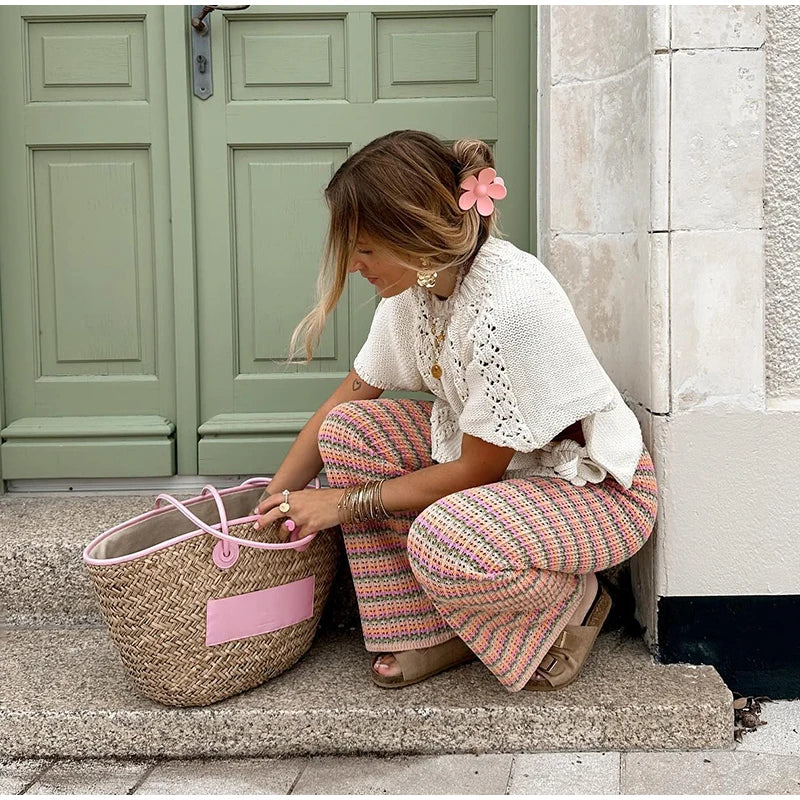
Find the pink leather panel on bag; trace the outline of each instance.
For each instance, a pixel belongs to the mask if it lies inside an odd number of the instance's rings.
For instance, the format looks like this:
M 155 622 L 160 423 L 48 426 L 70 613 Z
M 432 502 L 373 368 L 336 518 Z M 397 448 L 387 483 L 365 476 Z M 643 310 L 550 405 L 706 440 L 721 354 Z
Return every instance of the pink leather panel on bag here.
M 226 598 L 210 599 L 207 604 L 206 645 L 213 645 L 254 636 L 283 628 L 310 618 L 313 612 L 315 577 L 311 575 L 303 579 L 279 586 Z

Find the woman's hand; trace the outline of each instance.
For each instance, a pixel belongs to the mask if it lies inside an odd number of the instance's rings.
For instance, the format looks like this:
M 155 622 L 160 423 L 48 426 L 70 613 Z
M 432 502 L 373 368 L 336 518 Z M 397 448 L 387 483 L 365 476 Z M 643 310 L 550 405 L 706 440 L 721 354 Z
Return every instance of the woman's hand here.
M 291 510 L 283 512 L 278 508 L 284 501 L 284 495 L 278 492 L 260 501 L 252 513 L 260 515 L 254 526 L 258 529 L 263 529 L 282 519 L 291 519 L 295 525 L 292 537 L 296 540 L 314 532 L 332 528 L 339 524 L 338 503 L 345 490 L 341 489 L 320 488 L 291 491 L 288 499 Z M 284 524 L 280 528 L 280 537 L 284 542 L 289 540 L 290 532 Z

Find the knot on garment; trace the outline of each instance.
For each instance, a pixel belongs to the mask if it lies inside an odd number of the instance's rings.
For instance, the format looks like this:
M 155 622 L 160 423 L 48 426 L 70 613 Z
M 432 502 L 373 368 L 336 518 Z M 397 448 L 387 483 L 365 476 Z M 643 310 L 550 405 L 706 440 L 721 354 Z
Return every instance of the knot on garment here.
M 556 475 L 569 481 L 575 486 L 584 486 L 587 482 L 599 483 L 606 478 L 607 471 L 589 458 L 587 448 L 570 439 L 565 439 L 560 441 L 550 443 L 542 448 L 541 464 L 545 466 L 552 468 Z

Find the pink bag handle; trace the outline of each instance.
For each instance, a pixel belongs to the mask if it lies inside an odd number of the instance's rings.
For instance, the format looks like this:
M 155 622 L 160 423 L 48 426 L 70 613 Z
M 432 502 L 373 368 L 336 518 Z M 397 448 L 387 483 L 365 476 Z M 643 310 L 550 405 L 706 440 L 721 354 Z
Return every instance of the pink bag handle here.
M 240 486 L 253 485 L 266 485 L 274 479 L 270 477 L 254 477 L 244 481 Z M 322 488 L 318 477 L 317 476 L 314 480 L 315 486 L 313 487 L 317 489 Z M 307 484 L 307 488 L 311 485 Z
M 201 494 L 211 494 L 214 498 L 220 513 L 220 522 L 225 532 L 219 531 L 208 525 L 191 512 L 185 505 L 169 494 L 162 493 L 157 496 L 156 503 L 163 501 L 170 504 L 200 529 L 225 542 L 236 545 L 236 547 L 228 549 L 223 545 L 222 552 L 227 559 L 231 557 L 234 561 L 238 556 L 238 545 L 261 549 L 270 550 L 297 549 L 311 542 L 316 537 L 318 532 L 313 532 L 301 539 L 294 541 L 279 543 L 269 543 L 253 541 L 232 536 L 227 531 L 227 517 L 222 499 L 217 489 L 210 484 L 203 487 Z M 259 479 L 251 479 L 245 484 Z
M 250 485 L 257 486 L 266 486 L 274 479 L 270 477 L 253 477 L 242 482 L 236 489 L 242 488 Z M 221 513 L 221 521 L 223 521 L 224 529 L 225 533 L 228 533 L 225 514 Z M 314 478 L 314 488 L 318 489 L 321 488 L 319 477 Z M 154 502 L 154 506 L 157 510 L 161 505 L 159 499 L 162 495 L 159 495 Z M 311 486 L 310 482 L 306 487 L 307 488 Z M 232 490 L 223 490 L 229 492 Z M 218 502 L 218 509 L 219 507 L 219 500 Z
M 242 482 L 236 489 L 252 485 L 255 486 L 266 486 L 274 479 L 270 477 L 253 477 Z M 314 478 L 314 488 L 318 489 L 321 488 L 319 477 Z M 158 509 L 159 503 L 157 498 L 154 505 Z M 306 487 L 307 488 L 311 486 L 310 482 Z M 223 490 L 225 491 L 231 491 L 230 490 Z

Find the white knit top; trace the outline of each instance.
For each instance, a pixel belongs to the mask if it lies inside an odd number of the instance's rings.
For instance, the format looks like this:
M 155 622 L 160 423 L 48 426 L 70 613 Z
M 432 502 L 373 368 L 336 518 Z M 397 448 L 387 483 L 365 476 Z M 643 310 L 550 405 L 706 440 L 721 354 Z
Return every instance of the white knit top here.
M 459 459 L 463 432 L 517 451 L 502 478 L 542 475 L 563 478 L 578 486 L 602 481 L 607 473 L 628 489 L 644 446 L 639 423 L 592 351 L 565 291 L 542 262 L 505 239 L 490 236 L 480 249 L 468 270 L 460 270 L 453 294 L 441 301 L 430 290 L 416 285 L 392 297 L 379 300 L 367 340 L 354 361 L 354 370 L 368 384 L 381 389 L 431 392 L 435 397 L 431 417 L 432 458 L 439 464 Z M 580 419 L 586 447 L 568 439 L 553 443 L 553 437 Z M 432 317 L 439 332 L 446 321 L 446 339 L 438 349 L 431 327 Z M 440 380 L 433 377 L 430 367 L 437 361 L 443 369 Z

